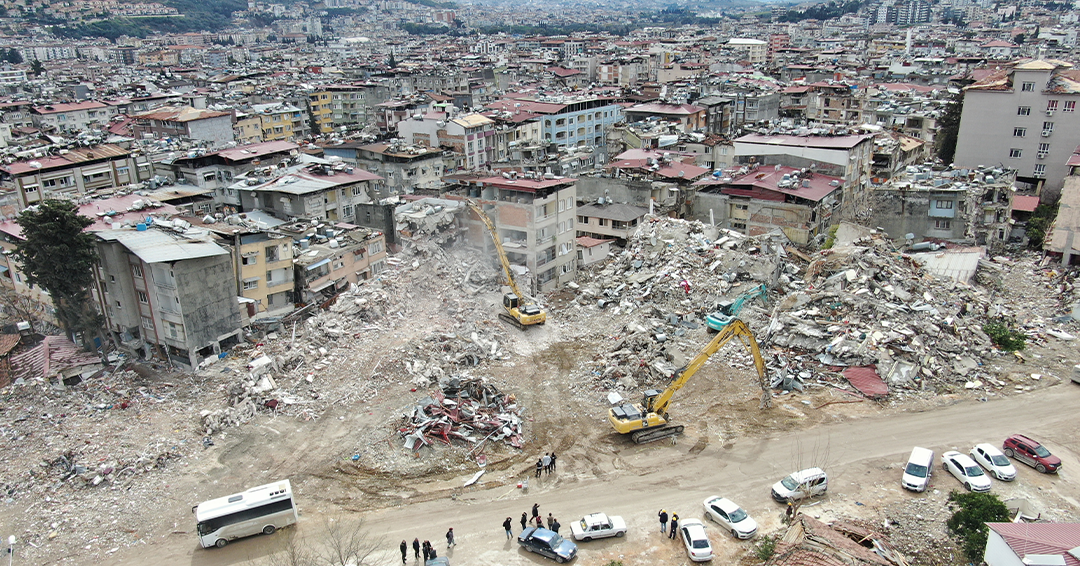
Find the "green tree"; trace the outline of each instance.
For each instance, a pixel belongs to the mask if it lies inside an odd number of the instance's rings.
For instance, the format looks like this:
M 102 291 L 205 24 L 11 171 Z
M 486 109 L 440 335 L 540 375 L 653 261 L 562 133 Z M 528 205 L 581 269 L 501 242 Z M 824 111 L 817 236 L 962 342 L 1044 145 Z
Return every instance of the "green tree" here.
M 45 72 L 45 68 L 43 64 L 39 60 L 35 59 L 31 64 L 30 70 L 33 75 L 38 76 Z
M 1036 208 L 1026 226 L 1025 233 L 1029 240 L 1029 249 L 1038 250 L 1042 249 L 1046 236 L 1047 231 L 1050 227 L 1056 217 L 1058 206 L 1057 204 L 1040 204 Z
M 935 150 L 937 157 L 947 164 L 952 163 L 954 158 L 957 143 L 961 117 L 963 111 L 964 91 L 960 91 L 952 96 L 943 114 L 937 124 L 938 128 L 938 133 L 935 140 Z
M 963 550 L 967 558 L 973 563 L 980 563 L 984 554 L 989 528 L 985 523 L 992 522 L 1009 522 L 1008 510 L 1004 503 L 995 495 L 987 493 L 969 493 L 951 492 L 948 500 L 960 508 L 947 520 L 947 525 L 951 532 L 961 540 Z
M 19 51 L 14 48 L 9 48 L 9 49 L 5 58 L 7 61 L 13 64 L 20 64 L 24 62 L 24 58 L 22 56 Z
M 398 65 L 398 63 L 393 53 L 391 53 L 390 56 L 388 63 L 388 66 L 392 69 L 396 68 Z
M 17 221 L 22 230 L 24 239 L 16 246 L 15 257 L 21 264 L 26 275 L 28 284 L 41 286 L 51 296 L 61 325 L 69 336 L 82 335 L 85 344 L 90 344 L 88 338 L 101 332 L 101 318 L 94 307 L 89 291 L 93 281 L 93 267 L 98 259 L 94 235 L 83 230 L 95 221 L 79 214 L 76 203 L 67 200 L 49 199 L 36 206 L 26 209 L 18 215 Z

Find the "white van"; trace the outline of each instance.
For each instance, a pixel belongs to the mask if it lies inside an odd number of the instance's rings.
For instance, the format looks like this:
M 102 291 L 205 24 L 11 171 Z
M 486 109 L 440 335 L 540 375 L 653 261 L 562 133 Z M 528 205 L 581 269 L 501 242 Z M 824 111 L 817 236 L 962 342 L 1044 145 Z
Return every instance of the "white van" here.
M 772 490 L 772 497 L 779 502 L 785 502 L 789 500 L 800 500 L 806 497 L 814 497 L 825 493 L 827 489 L 827 475 L 822 469 L 814 467 L 795 472 L 773 485 Z
M 905 466 L 902 478 L 902 484 L 904 488 L 912 491 L 921 492 L 925 491 L 929 484 L 929 479 L 932 474 L 934 462 L 934 452 L 928 449 L 918 447 L 914 447 Z

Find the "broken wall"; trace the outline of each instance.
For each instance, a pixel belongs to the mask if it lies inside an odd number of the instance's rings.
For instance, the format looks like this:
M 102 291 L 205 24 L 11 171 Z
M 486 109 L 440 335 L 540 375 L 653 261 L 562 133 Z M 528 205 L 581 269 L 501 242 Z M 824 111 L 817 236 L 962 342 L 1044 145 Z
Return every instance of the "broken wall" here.
M 578 201 L 593 202 L 600 197 L 609 198 L 618 203 L 623 203 L 647 208 L 651 199 L 652 185 L 651 181 L 598 177 L 583 177 L 576 180 Z

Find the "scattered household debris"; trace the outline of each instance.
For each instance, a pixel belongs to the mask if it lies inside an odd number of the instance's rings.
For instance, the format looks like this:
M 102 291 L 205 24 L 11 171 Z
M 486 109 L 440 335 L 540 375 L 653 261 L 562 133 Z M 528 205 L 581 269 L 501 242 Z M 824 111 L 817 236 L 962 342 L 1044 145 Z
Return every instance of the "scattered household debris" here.
M 502 441 L 515 448 L 523 448 L 521 412 L 514 395 L 500 393 L 498 389 L 479 378 L 461 380 L 457 377 L 450 377 L 441 381 L 439 389 L 430 396 L 420 399 L 403 418 L 397 432 L 404 438 L 404 448 L 416 452 L 435 441 L 450 445 L 454 439 L 465 441 L 475 446 L 473 452 L 481 450 L 485 443 Z

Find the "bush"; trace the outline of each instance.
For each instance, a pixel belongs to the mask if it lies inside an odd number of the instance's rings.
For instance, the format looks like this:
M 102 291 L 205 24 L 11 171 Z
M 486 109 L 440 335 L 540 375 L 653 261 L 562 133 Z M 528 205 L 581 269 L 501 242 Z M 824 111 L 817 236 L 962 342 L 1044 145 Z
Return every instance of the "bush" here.
M 831 249 L 835 243 L 836 234 L 838 230 L 839 226 L 838 224 L 830 227 L 827 232 L 827 238 L 822 247 L 822 249 Z
M 767 561 L 774 555 L 777 537 L 769 536 L 767 535 L 762 537 L 754 551 L 757 558 L 762 561 Z
M 1026 346 L 1026 334 L 1013 328 L 1011 322 L 1004 320 L 996 320 L 985 323 L 982 327 L 983 332 L 987 334 L 995 345 L 1007 352 L 1011 352 L 1024 350 Z
M 951 532 L 960 539 L 963 551 L 968 560 L 976 564 L 981 563 L 988 536 L 989 527 L 986 522 L 1009 522 L 1008 508 L 996 495 L 985 493 L 962 493 L 954 491 L 950 493 L 949 501 L 960 507 L 947 521 L 947 525 Z

